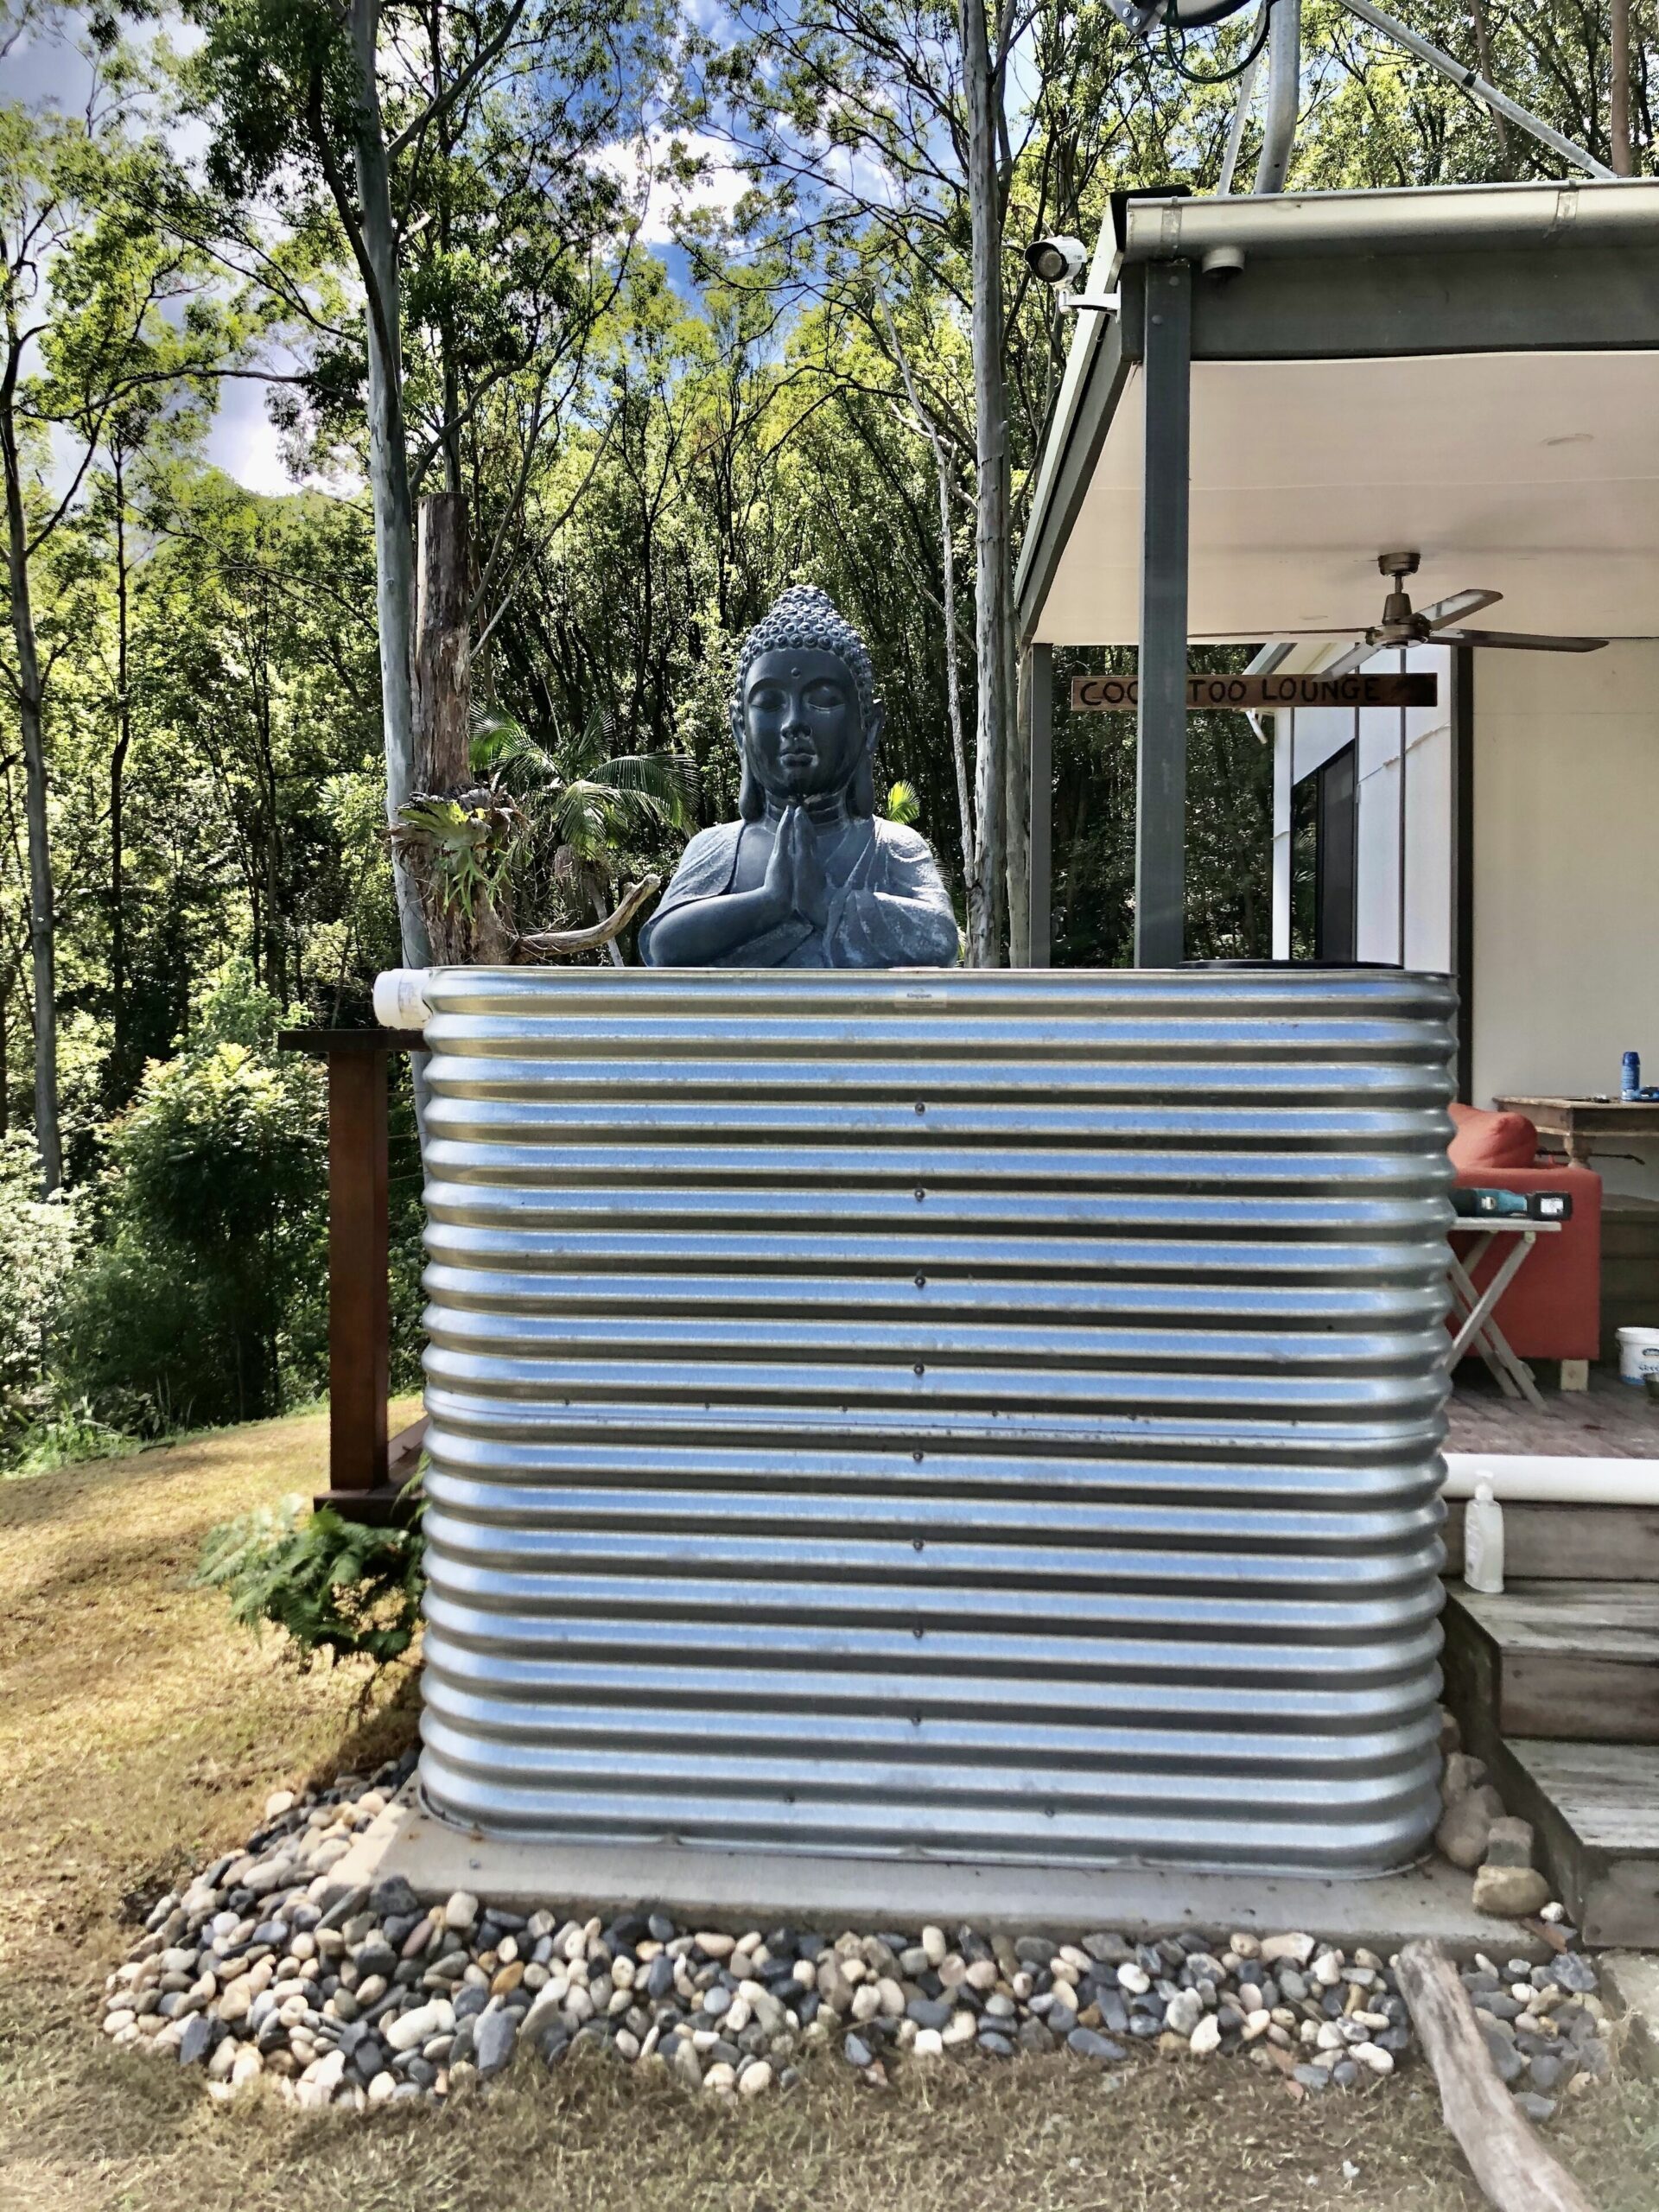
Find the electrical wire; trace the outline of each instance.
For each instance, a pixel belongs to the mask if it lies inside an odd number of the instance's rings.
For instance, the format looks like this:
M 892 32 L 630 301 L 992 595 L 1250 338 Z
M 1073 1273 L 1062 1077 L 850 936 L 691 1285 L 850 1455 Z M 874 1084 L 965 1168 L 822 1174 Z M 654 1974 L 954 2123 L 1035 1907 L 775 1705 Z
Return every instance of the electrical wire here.
M 1265 49 L 1274 0 L 1263 0 L 1259 27 L 1254 43 L 1236 65 L 1213 73 L 1193 72 L 1185 64 L 1186 37 L 1183 30 L 1180 35 L 1180 45 L 1178 52 L 1175 30 L 1166 20 L 1164 26 L 1165 53 L 1171 66 L 1185 82 L 1199 86 L 1221 85 L 1235 81 L 1251 67 Z

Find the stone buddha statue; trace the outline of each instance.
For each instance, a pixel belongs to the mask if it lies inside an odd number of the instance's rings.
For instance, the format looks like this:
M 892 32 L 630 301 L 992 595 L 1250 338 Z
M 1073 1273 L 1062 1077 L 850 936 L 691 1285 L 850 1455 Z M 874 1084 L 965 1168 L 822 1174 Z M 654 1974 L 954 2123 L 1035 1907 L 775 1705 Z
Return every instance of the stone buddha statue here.
M 950 899 L 927 843 L 914 831 L 874 815 L 874 753 L 883 721 L 866 645 L 820 589 L 800 586 L 785 591 L 744 642 L 730 710 L 742 765 L 739 821 L 701 832 L 690 842 L 660 906 L 639 938 L 648 966 L 776 967 L 954 966 L 960 940 Z

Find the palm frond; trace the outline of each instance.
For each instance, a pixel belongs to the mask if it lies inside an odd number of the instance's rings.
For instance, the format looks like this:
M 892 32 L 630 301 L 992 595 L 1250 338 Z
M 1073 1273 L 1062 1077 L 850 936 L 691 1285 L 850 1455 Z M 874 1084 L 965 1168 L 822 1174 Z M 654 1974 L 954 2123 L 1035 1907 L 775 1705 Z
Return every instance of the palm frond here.
M 674 826 L 683 826 L 700 794 L 700 781 L 696 764 L 690 756 L 673 753 L 622 755 L 608 760 L 592 772 L 592 780 L 618 792 L 642 798 L 652 803 Z
M 559 772 L 550 753 L 512 716 L 493 711 L 486 714 L 474 713 L 469 744 L 469 761 L 474 773 L 490 775 L 515 766 L 527 769 L 534 781 L 541 785 L 557 780 Z
M 614 717 L 607 709 L 597 703 L 589 709 L 580 728 L 559 743 L 556 749 L 562 772 L 568 781 L 574 782 L 588 778 L 608 756 L 614 733 Z

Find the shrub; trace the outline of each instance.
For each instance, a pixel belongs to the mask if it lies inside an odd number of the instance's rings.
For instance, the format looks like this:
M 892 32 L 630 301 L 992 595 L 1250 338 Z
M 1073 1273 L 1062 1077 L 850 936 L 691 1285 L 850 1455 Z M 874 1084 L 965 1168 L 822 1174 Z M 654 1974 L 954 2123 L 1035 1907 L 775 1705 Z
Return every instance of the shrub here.
M 330 1507 L 308 1512 L 302 1498 L 292 1497 L 214 1528 L 206 1538 L 193 1582 L 227 1592 L 233 1619 L 257 1633 L 267 1624 L 279 1627 L 289 1639 L 286 1651 L 303 1672 L 326 1650 L 334 1660 L 368 1657 L 378 1668 L 406 1654 L 415 1636 L 424 1581 L 418 1500 L 410 1500 L 413 1516 L 407 1523 L 374 1529 L 345 1519 Z
M 220 970 L 198 1001 L 180 1054 L 147 1069 L 133 1104 L 114 1127 L 97 1194 L 101 1236 L 89 1265 L 77 1275 L 66 1300 L 61 1346 L 65 1378 L 98 1415 L 152 1434 L 178 1425 L 258 1418 L 316 1391 L 326 1362 L 326 1138 L 321 1076 L 310 1062 L 274 1050 L 283 1010 L 239 960 Z
M 14 1455 L 22 1440 L 48 1418 L 54 1401 L 49 1374 L 51 1347 L 68 1286 L 82 1253 L 85 1237 L 75 1203 L 61 1193 L 45 1202 L 38 1198 L 40 1160 L 32 1140 L 15 1132 L 0 1138 L 0 1460 Z

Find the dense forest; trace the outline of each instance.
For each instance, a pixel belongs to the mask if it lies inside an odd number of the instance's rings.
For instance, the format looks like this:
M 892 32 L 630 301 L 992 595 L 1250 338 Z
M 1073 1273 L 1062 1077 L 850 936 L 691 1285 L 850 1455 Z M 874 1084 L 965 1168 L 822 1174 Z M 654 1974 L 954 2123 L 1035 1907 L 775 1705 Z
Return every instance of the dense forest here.
M 995 763 L 1014 705 L 994 576 L 1017 550 L 1029 480 L 1070 332 L 1021 255 L 1046 230 L 1095 237 L 1118 186 L 1216 188 L 1255 12 L 1190 38 L 1132 39 L 1103 0 L 965 0 L 961 10 L 905 0 L 187 0 L 110 12 L 10 8 L 0 123 L 0 397 L 9 601 L 0 673 L 0 1462 L 28 1464 L 188 1423 L 267 1413 L 315 1392 L 323 1376 L 321 1102 L 315 1073 L 274 1048 L 283 1022 L 363 1023 L 373 976 L 421 939 L 387 827 L 414 718 L 407 646 L 415 504 L 437 490 L 466 498 L 475 792 L 467 821 L 497 907 L 524 931 L 593 921 L 632 876 L 671 867 L 690 829 L 730 813 L 736 779 L 724 705 L 736 642 L 786 583 L 820 583 L 868 636 L 887 709 L 881 781 L 900 782 L 950 875 L 972 957 L 1006 957 Z M 1325 0 L 1310 0 L 1292 190 L 1558 174 L 1557 159 Z M 1133 728 L 1060 710 L 1055 728 L 1055 957 L 1108 965 L 1129 955 Z M 1411 23 L 1603 158 L 1610 156 L 1610 14 L 1589 0 L 1410 0 Z M 1190 948 L 1211 955 L 1267 950 L 1269 760 L 1242 716 L 1193 723 Z M 401 1357 L 415 1337 L 416 1153 L 405 1102 L 397 1138 Z M 1630 159 L 1651 167 L 1651 9 L 1630 14 Z M 1262 131 L 1258 97 L 1236 167 L 1247 185 Z

